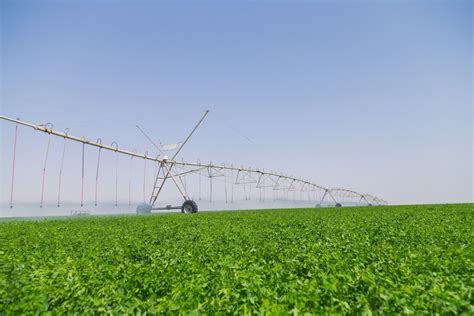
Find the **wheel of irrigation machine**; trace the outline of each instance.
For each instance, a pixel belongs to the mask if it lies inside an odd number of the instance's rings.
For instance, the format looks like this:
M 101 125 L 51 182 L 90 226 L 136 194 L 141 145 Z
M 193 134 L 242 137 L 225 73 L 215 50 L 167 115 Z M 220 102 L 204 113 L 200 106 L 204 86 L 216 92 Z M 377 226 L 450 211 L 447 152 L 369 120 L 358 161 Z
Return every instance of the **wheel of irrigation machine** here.
M 188 213 L 186 214 L 195 213 L 198 211 L 198 207 L 195 201 L 191 200 L 187 200 L 182 204 L 181 211 L 183 213 Z
M 342 204 L 340 203 L 336 203 L 335 207 L 342 207 Z

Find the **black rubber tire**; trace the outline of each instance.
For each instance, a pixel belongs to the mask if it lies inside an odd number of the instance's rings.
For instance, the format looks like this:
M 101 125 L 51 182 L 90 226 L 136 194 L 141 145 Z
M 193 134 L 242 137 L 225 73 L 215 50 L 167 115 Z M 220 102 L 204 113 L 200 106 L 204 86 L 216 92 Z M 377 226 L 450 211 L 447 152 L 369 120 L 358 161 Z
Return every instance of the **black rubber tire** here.
M 198 212 L 198 207 L 195 201 L 191 200 L 187 200 L 182 204 L 181 211 L 183 213 L 194 213 Z M 186 212 L 185 210 L 187 209 L 191 209 L 191 212 Z
M 335 207 L 342 207 L 342 204 L 338 203 L 336 203 Z

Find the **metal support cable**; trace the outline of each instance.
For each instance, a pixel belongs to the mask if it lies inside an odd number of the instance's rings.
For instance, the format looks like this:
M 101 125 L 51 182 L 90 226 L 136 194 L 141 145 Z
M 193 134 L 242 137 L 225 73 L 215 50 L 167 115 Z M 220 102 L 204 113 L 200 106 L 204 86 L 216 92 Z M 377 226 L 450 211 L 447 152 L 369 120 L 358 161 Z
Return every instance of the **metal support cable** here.
M 156 175 L 155 179 L 154 183 L 153 181 L 153 186 L 151 194 L 152 196 L 155 190 L 156 182 L 156 179 L 157 181 L 156 177 L 158 177 L 159 167 L 161 164 L 160 162 L 156 161 L 154 161 L 154 166 L 153 175 Z M 151 202 L 151 197 L 150 199 L 150 204 Z
M 231 203 L 235 202 L 234 201 L 234 181 L 231 181 Z M 233 180 L 233 171 L 231 168 L 231 177 Z M 231 167 L 233 167 L 232 165 Z
M 328 191 L 326 190 L 322 196 L 320 203 L 322 206 L 325 196 L 326 196 Z
M 63 149 L 61 159 L 60 167 L 59 171 L 58 188 L 58 194 L 57 207 L 60 207 L 61 194 L 62 184 L 62 176 L 64 161 L 66 147 L 67 139 L 66 137 L 64 138 Z M 67 136 L 67 134 L 69 131 L 68 127 L 64 132 Z
M 98 152 L 97 166 L 96 170 L 95 187 L 95 194 L 94 205 L 97 206 L 98 188 L 99 171 L 101 152 L 102 148 L 100 146 Z M 96 142 L 102 144 L 102 140 L 100 138 Z
M 211 168 L 209 165 L 208 170 L 208 174 L 210 187 L 209 198 L 210 203 L 212 203 L 212 177 Z
M 51 133 L 49 133 L 50 137 L 49 135 L 47 146 L 45 157 L 45 159 L 43 169 L 42 181 L 41 190 L 41 195 L 40 208 L 44 207 L 43 206 L 44 198 L 45 178 L 45 176 L 47 163 L 49 151 L 51 140 Z M 50 130 L 52 130 L 52 125 L 53 124 L 48 123 L 43 126 L 45 127 L 46 129 L 48 125 L 51 126 Z
M 187 193 L 182 190 L 181 189 L 179 185 L 171 171 L 172 167 L 173 169 L 173 164 L 169 165 L 171 166 L 169 168 L 165 162 L 163 165 L 164 170 L 165 168 L 167 172 L 165 177 L 162 182 L 157 194 L 159 194 L 160 193 L 164 183 L 165 182 L 167 178 L 171 178 L 174 183 L 176 186 L 176 187 L 183 197 L 184 200 L 189 200 Z
M 332 195 L 330 190 L 328 190 L 328 194 L 332 199 L 334 202 L 335 203 L 337 204 L 338 203 L 333 195 Z
M 186 193 L 187 195 L 187 184 L 186 177 L 181 177 L 180 176 L 180 180 L 182 178 L 182 182 L 183 184 L 184 190 Z
M 169 169 L 170 174 L 169 175 L 175 183 L 177 185 L 177 189 L 180 191 L 183 196 L 183 197 L 185 200 L 189 199 L 188 193 L 187 192 L 185 180 L 184 182 L 181 175 L 175 174 L 173 176 L 172 169 L 173 168 L 177 169 L 177 165 L 176 164 L 172 164 Z M 181 190 L 176 180 L 173 179 L 176 177 L 177 177 L 181 186 L 184 189 L 182 190 Z
M 198 199 L 201 200 L 201 176 L 202 178 L 201 174 L 201 171 L 199 171 L 198 174 Z M 198 165 L 199 164 L 201 163 L 200 160 L 197 160 Z
M 118 204 L 118 153 L 117 148 L 118 150 L 118 144 L 115 142 L 114 141 L 111 145 L 111 146 L 116 148 L 115 166 L 115 203 L 116 208 Z
M 224 177 L 224 183 L 225 197 L 225 201 L 226 205 L 228 203 L 227 188 L 227 181 Z M 224 167 L 225 169 L 225 164 Z
M 199 200 L 203 199 L 202 198 L 201 192 L 201 188 L 202 176 L 200 170 L 199 172 Z
M 146 170 L 147 160 L 146 158 L 148 154 L 148 151 L 145 152 L 144 165 L 143 182 L 143 203 L 145 203 L 146 199 Z
M 132 169 L 133 161 L 133 157 L 132 155 L 130 159 L 129 170 L 129 184 L 128 182 L 129 200 L 128 198 L 129 202 L 128 205 L 131 206 L 131 189 Z
M 82 147 L 82 166 L 81 183 L 81 199 L 80 206 L 83 207 L 84 193 L 84 179 L 85 161 L 85 145 L 83 142 Z
M 13 208 L 13 202 L 14 182 L 15 175 L 16 157 L 16 152 L 17 142 L 18 128 L 18 124 L 16 124 L 15 127 L 14 139 L 13 150 L 12 169 L 11 185 L 10 204 L 10 208 Z
M 208 114 L 210 112 L 207 109 L 202 117 L 195 126 L 191 132 L 184 141 L 178 149 L 174 154 L 171 160 L 174 160 L 179 153 L 197 129 Z

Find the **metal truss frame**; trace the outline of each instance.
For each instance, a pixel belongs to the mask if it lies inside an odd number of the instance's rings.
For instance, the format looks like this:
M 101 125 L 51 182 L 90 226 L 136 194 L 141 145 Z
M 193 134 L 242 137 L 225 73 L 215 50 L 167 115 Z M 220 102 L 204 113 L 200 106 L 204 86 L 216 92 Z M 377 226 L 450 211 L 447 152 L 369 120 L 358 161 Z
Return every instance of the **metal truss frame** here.
M 328 195 L 336 205 L 340 202 L 335 198 L 359 198 L 359 203 L 364 201 L 369 205 L 386 205 L 386 201 L 370 194 L 362 193 L 349 189 L 343 188 L 331 188 L 322 186 L 314 182 L 277 172 L 241 167 L 227 166 L 223 164 L 219 164 L 183 161 L 175 160 L 175 158 L 194 132 L 204 119 L 208 112 L 207 110 L 204 115 L 185 140 L 171 159 L 165 156 L 159 156 L 155 157 L 145 154 L 120 148 L 114 143 L 111 145 L 106 145 L 99 141 L 92 141 L 82 137 L 73 136 L 67 132 L 61 132 L 54 130 L 48 125 L 44 125 L 34 124 L 0 115 L 0 119 L 24 126 L 30 127 L 37 131 L 42 132 L 65 139 L 106 150 L 127 156 L 134 157 L 154 162 L 159 164 L 158 172 L 155 177 L 155 183 L 149 201 L 153 207 L 167 179 L 171 178 L 184 200 L 189 200 L 182 178 L 188 175 L 198 172 L 207 171 L 208 178 L 217 177 L 225 177 L 225 171 L 237 172 L 234 184 L 255 184 L 257 188 L 271 188 L 275 190 L 300 191 L 320 191 L 324 192 L 320 202 L 321 204 Z M 265 184 L 265 180 L 271 181 L 271 184 Z M 177 168 L 181 168 L 179 173 Z

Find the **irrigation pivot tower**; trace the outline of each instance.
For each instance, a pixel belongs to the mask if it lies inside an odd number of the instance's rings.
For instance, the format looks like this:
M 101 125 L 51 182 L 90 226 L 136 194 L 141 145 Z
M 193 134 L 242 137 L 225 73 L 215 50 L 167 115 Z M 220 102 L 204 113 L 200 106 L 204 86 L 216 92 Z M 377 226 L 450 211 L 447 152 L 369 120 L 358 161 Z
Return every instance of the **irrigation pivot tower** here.
M 210 190 L 210 199 L 212 203 L 213 179 L 221 179 L 225 186 L 225 198 L 227 203 L 228 199 L 227 183 L 232 187 L 232 203 L 234 198 L 233 190 L 234 186 L 242 186 L 246 200 L 253 188 L 261 191 L 272 190 L 274 199 L 280 197 L 282 193 L 288 197 L 291 192 L 307 192 L 309 197 L 313 192 L 315 197 L 311 199 L 317 206 L 328 200 L 334 206 L 338 207 L 348 200 L 356 204 L 375 205 L 383 205 L 388 203 L 372 194 L 367 194 L 344 188 L 331 188 L 320 185 L 312 181 L 276 172 L 256 168 L 210 163 L 194 162 L 177 160 L 177 157 L 210 112 L 207 110 L 187 136 L 184 141 L 180 143 L 172 156 L 168 157 L 161 146 L 156 144 L 138 125 L 137 127 L 160 153 L 157 157 L 120 148 L 115 142 L 110 145 L 104 145 L 100 139 L 94 142 L 85 138 L 71 135 L 67 128 L 64 132 L 54 131 L 51 124 L 34 124 L 1 115 L 0 119 L 15 124 L 15 129 L 13 147 L 13 156 L 10 205 L 13 207 L 16 148 L 18 126 L 25 126 L 50 135 L 64 139 L 64 144 L 59 175 L 58 200 L 58 207 L 60 204 L 61 180 L 66 140 L 82 144 L 82 173 L 81 206 L 83 206 L 84 166 L 84 146 L 98 147 L 95 205 L 97 205 L 97 183 L 101 149 L 114 152 L 118 155 L 124 155 L 133 158 L 139 158 L 156 163 L 158 166 L 148 202 L 137 205 L 137 213 L 149 213 L 154 210 L 179 209 L 184 213 L 194 213 L 198 211 L 198 205 L 187 192 L 186 177 L 198 174 L 200 179 L 202 174 L 209 178 Z M 156 203 L 165 185 L 170 178 L 183 199 L 183 203 L 178 206 L 157 207 Z M 48 157 L 50 142 L 48 141 L 45 163 Z M 44 189 L 44 183 L 45 167 L 43 173 L 43 181 L 42 192 Z M 43 191 L 41 197 L 41 207 L 43 204 Z

